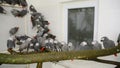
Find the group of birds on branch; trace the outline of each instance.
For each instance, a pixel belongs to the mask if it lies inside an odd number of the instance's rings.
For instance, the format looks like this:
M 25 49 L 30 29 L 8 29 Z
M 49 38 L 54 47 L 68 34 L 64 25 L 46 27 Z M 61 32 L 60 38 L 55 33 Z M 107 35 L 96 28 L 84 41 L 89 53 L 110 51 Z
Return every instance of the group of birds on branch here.
M 79 47 L 74 47 L 76 46 L 71 43 L 73 42 L 67 42 L 69 43 L 63 42 L 61 42 L 56 39 L 56 36 L 50 33 L 50 28 L 49 30 L 48 26 L 50 23 L 46 20 L 45 20 L 43 15 L 39 12 L 37 11 L 33 5 L 30 5 L 29 9 L 31 13 L 31 18 L 32 28 L 37 28 L 37 33 L 34 37 L 30 37 L 26 35 L 16 35 L 17 31 L 18 33 L 19 27 L 15 27 L 10 29 L 9 34 L 10 32 L 10 37 L 7 41 L 7 47 L 9 52 L 10 52 L 17 46 L 15 45 L 19 45 L 19 51 L 20 53 L 24 51 L 24 49 L 28 49 L 27 50 L 28 53 L 31 49 L 35 51 L 36 52 L 50 51 L 54 51 L 58 52 L 63 51 L 71 51 L 86 50 L 98 50 L 102 49 L 102 45 L 97 41 L 94 41 L 89 43 L 83 40 L 84 41 L 79 44 L 80 45 L 75 45 Z M 115 47 L 115 45 L 114 41 L 111 40 L 107 37 L 102 37 L 101 40 L 102 43 L 103 41 L 103 45 L 105 49 Z M 13 15 L 18 17 L 22 17 L 26 15 L 28 11 L 27 9 L 23 9 L 22 11 L 19 11 L 15 9 L 14 9 L 11 11 Z M 120 34 L 117 41 L 118 43 L 119 45 L 120 43 Z M 1 9 L 4 13 L 3 9 L 4 10 L 0 5 L 0 11 L 1 13 Z M 0 0 L 1 2 L 3 1 L 1 0 Z M 24 1 L 26 0 L 21 0 Z M 25 5 L 27 5 L 26 3 Z
M 26 53 L 27 52 L 28 53 L 32 50 L 35 52 L 48 52 L 48 50 L 51 51 L 61 52 L 61 51 L 65 52 L 66 51 L 75 51 L 90 50 L 99 50 L 103 49 L 101 44 L 97 41 L 92 41 L 94 42 L 89 43 L 85 41 L 81 42 L 79 45 L 79 47 L 74 47 L 76 46 L 71 43 L 73 42 L 70 42 L 66 43 L 62 41 L 63 42 L 59 42 L 56 38 L 57 37 L 49 32 L 47 32 L 43 34 L 43 31 L 39 30 L 41 31 L 37 33 L 34 37 L 30 37 L 26 35 L 22 35 L 18 36 L 20 35 L 14 35 L 18 32 L 19 28 L 20 27 L 13 27 L 15 28 L 11 28 L 10 32 L 9 30 L 10 36 L 11 37 L 7 40 L 7 44 L 8 50 L 10 53 L 16 45 L 19 45 L 19 51 L 20 53 L 25 52 L 22 50 L 27 49 Z M 102 37 L 101 40 L 101 42 L 103 42 L 104 49 L 106 49 L 110 48 L 115 47 L 115 45 L 114 41 L 111 40 L 107 37 Z M 117 43 L 118 41 L 118 46 L 120 43 L 120 34 L 118 37 Z M 117 55 L 115 54 L 114 54 L 115 56 Z

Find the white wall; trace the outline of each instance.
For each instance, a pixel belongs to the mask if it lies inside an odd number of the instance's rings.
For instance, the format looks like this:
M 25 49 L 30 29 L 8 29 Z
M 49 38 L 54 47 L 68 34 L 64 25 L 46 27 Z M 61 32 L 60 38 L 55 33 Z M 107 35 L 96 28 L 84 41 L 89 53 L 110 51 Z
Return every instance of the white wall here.
M 99 22 L 98 26 L 99 24 L 98 29 L 98 40 L 100 40 L 100 38 L 104 36 L 108 36 L 108 37 L 116 42 L 118 36 L 120 32 L 120 18 L 119 20 L 120 16 L 120 6 L 119 8 L 120 4 L 119 5 L 120 1 L 120 0 L 99 0 L 99 20 L 98 24 Z

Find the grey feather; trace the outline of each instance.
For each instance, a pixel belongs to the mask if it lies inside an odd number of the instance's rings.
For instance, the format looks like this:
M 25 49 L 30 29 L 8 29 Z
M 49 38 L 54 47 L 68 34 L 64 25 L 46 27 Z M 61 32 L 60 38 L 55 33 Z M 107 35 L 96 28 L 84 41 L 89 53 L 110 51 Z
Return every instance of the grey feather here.
M 98 50 L 102 49 L 102 45 L 97 41 L 93 41 L 92 43 L 93 47 L 94 50 Z
M 115 46 L 115 45 L 114 41 L 108 39 L 108 37 L 102 37 L 101 40 L 102 43 L 103 41 L 103 45 L 105 49 L 108 48 L 116 47 Z

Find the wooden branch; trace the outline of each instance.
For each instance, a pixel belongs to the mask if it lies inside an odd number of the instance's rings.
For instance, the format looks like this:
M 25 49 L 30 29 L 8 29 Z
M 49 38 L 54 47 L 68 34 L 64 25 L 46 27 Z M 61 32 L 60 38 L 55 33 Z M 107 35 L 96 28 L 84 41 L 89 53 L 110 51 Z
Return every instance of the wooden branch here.
M 17 54 L 13 55 L 7 54 L 0 54 L 0 64 L 26 64 L 35 63 L 39 63 L 53 61 L 67 60 L 72 59 L 87 59 L 94 58 L 102 56 L 106 56 L 111 55 L 116 53 L 120 53 L 120 45 L 109 49 L 95 50 L 80 51 L 76 51 L 66 52 L 53 52 L 43 53 L 29 54 L 25 54 L 21 55 Z

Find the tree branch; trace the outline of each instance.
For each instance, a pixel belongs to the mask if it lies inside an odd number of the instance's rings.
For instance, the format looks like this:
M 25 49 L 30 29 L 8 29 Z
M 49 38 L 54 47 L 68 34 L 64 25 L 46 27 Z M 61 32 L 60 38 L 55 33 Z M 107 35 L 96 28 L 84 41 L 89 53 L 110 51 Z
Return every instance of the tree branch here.
M 102 56 L 113 55 L 111 54 L 119 53 L 120 51 L 120 46 L 117 46 L 109 49 L 95 50 L 80 51 L 76 51 L 66 52 L 53 52 L 43 53 L 29 54 L 25 54 L 21 55 L 17 54 L 13 55 L 7 54 L 0 54 L 0 64 L 26 64 L 35 63 L 39 63 L 53 61 L 67 60 L 72 59 L 87 59 L 94 58 Z

